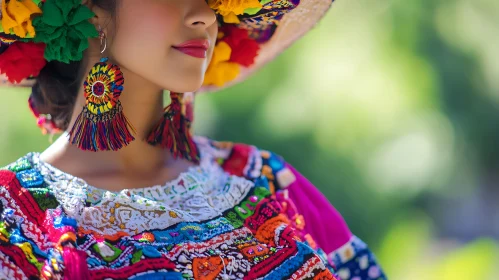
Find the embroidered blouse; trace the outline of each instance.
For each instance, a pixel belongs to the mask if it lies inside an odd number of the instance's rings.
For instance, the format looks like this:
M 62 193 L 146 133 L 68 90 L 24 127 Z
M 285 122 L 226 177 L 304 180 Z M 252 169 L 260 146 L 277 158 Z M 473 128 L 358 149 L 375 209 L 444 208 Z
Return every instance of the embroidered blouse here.
M 341 216 L 316 188 L 279 155 L 250 145 L 216 141 L 197 135 L 194 139 L 200 151 L 201 163 L 182 173 L 176 179 L 160 185 L 114 192 L 93 187 L 80 178 L 70 175 L 41 160 L 39 153 L 31 152 L 0 170 L 0 279 L 299 279 L 382 280 L 386 278 L 367 246 L 350 232 Z

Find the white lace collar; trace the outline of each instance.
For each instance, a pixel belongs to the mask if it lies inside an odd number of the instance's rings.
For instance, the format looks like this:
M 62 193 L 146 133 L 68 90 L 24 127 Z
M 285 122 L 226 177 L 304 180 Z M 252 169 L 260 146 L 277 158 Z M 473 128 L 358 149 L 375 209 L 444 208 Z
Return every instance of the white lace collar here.
M 221 167 L 217 165 L 209 148 L 208 139 L 200 136 L 195 136 L 194 138 L 200 152 L 200 164 L 188 167 L 186 171 L 182 172 L 175 178 L 164 183 L 150 186 L 125 189 L 118 191 L 113 191 L 92 186 L 83 179 L 67 173 L 44 161 L 40 157 L 41 153 L 37 152 L 28 153 L 26 156 L 33 166 L 33 168 L 39 171 L 43 176 L 46 182 L 50 185 L 63 181 L 68 182 L 72 182 L 84 187 L 87 190 L 92 193 L 108 193 L 117 195 L 120 193 L 138 193 L 136 194 L 152 193 L 159 188 L 162 188 L 179 185 L 180 182 L 185 181 L 192 183 L 201 183 L 205 180 L 204 176 L 216 170 L 213 169 L 220 169 Z
M 32 163 L 34 168 L 40 171 L 51 191 L 64 208 L 68 215 L 76 219 L 79 225 L 90 233 L 109 235 L 122 231 L 132 234 L 146 230 L 165 228 L 180 222 L 197 222 L 214 218 L 241 202 L 255 184 L 242 177 L 232 176 L 225 172 L 216 161 L 207 139 L 199 136 L 195 138 L 200 150 L 200 164 L 189 168 L 175 179 L 164 184 L 134 189 L 126 189 L 116 192 L 93 187 L 80 178 L 64 172 L 41 160 L 38 153 L 31 153 L 28 158 Z

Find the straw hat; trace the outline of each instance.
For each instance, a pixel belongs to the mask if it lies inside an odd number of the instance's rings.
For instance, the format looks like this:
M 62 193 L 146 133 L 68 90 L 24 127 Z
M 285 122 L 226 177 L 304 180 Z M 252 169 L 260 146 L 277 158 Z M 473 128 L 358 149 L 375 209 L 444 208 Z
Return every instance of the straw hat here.
M 208 68 L 203 86 L 198 92 L 215 91 L 242 81 L 275 57 L 313 27 L 325 14 L 332 4 L 332 0 L 208 0 L 208 3 L 217 15 L 219 26 L 219 33 L 212 60 Z M 80 0 L 0 0 L 1 9 L 0 32 L 0 73 L 2 73 L 0 85 L 21 86 L 32 86 L 39 72 L 47 61 L 56 60 L 66 62 L 81 60 L 83 51 L 89 46 L 85 42 L 88 38 L 97 36 L 97 31 L 87 20 L 94 15 L 89 9 L 82 5 Z M 58 39 L 56 34 L 70 34 L 60 30 L 70 31 L 77 35 L 65 40 Z M 60 22 L 54 22 L 55 15 L 70 17 Z M 59 41 L 68 41 L 66 46 L 61 46 Z M 72 25 L 66 23 L 71 21 Z

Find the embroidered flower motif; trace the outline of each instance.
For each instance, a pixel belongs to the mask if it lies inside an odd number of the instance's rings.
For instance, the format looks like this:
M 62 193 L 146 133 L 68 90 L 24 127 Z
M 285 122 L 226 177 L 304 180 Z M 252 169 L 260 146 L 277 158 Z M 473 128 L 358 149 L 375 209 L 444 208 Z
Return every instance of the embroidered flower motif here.
M 82 59 L 84 50 L 88 48 L 88 38 L 94 37 L 98 37 L 98 33 L 96 29 L 88 20 L 95 15 L 87 6 L 81 4 L 81 0 L 46 0 L 42 7 L 43 11 L 43 15 L 34 19 L 33 24 L 37 32 L 34 42 L 46 42 L 45 58 L 49 61 L 55 60 L 67 63 L 71 61 L 78 61 Z
M 30 76 L 36 77 L 45 65 L 46 61 L 43 56 L 45 45 L 41 43 L 39 44 L 31 42 L 26 43 L 17 41 L 9 46 L 0 56 L 0 73 L 5 74 L 11 83 L 18 83 L 27 78 L 32 77 Z
M 262 9 L 262 4 L 257 0 L 208 0 L 208 3 L 211 8 L 215 10 L 215 12 L 223 16 L 224 23 L 239 23 L 240 21 L 237 16 L 243 14 L 246 9 L 252 9 L 252 12 L 254 12 L 254 9 Z
M 84 82 L 84 95 L 86 99 L 86 103 L 89 110 L 96 115 L 104 114 L 116 107 L 119 97 L 122 93 L 124 81 L 123 74 L 117 65 L 107 63 L 108 59 L 103 57 L 100 62 L 95 64 Z
M 34 15 L 41 14 L 42 10 L 31 0 L 2 0 L 1 3 L 2 18 L 1 19 L 1 28 L 4 33 L 9 34 L 14 34 L 19 37 L 24 38 L 28 37 L 31 38 L 35 36 L 35 29 L 32 24 L 32 20 L 31 20 Z

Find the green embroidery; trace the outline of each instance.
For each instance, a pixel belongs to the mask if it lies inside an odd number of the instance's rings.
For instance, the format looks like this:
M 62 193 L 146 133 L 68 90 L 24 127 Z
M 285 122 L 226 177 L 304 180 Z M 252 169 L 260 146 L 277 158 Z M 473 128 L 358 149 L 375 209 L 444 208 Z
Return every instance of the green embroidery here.
M 33 168 L 32 167 L 30 163 L 26 158 L 22 158 L 13 163 L 10 164 L 3 168 L 3 169 L 7 169 L 13 172 L 18 172 L 23 171 L 29 169 Z
M 105 243 L 103 245 L 112 250 L 115 253 L 111 256 L 104 256 L 102 253 L 100 248 L 98 244 L 95 244 L 92 246 L 95 251 L 99 253 L 106 262 L 111 262 L 118 258 L 122 252 L 122 250 L 118 248 L 107 242 L 103 242 Z
M 133 264 L 139 261 L 140 261 L 141 258 L 143 254 L 142 250 L 139 250 L 134 253 L 133 253 L 131 261 L 132 263 Z
M 46 188 L 32 188 L 28 190 L 39 206 L 42 211 L 46 211 L 48 209 L 53 209 L 59 206 L 59 202 L 57 200 L 50 191 Z
M 225 216 L 230 223 L 231 223 L 233 227 L 237 229 L 238 228 L 242 227 L 244 224 L 244 223 L 234 211 L 228 211 Z

